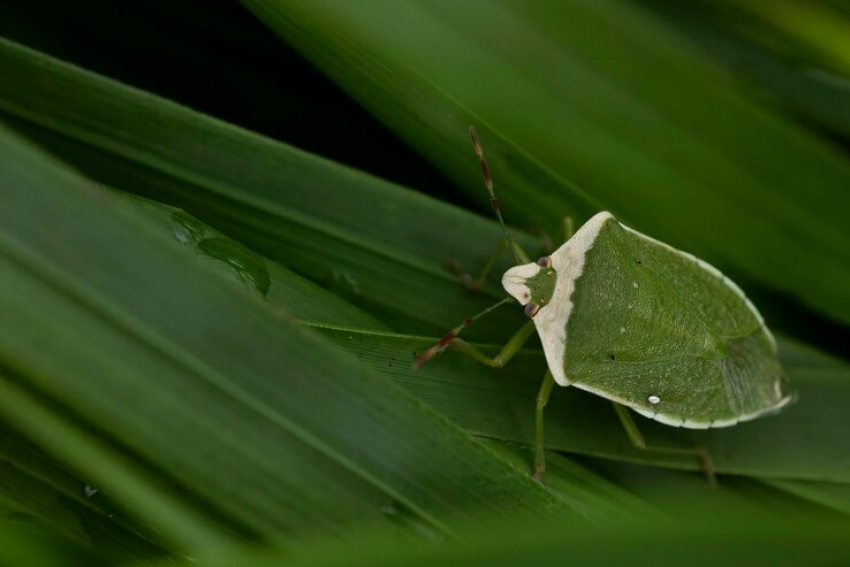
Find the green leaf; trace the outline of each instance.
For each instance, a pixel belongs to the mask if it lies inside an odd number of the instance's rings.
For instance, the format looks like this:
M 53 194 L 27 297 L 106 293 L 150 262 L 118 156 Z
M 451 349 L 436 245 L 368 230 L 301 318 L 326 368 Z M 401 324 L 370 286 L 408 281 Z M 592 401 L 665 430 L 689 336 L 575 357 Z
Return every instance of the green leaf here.
M 761 516 L 761 520 L 775 521 L 780 518 L 792 518 L 798 523 L 811 520 L 844 523 L 848 521 L 846 516 L 829 509 L 823 502 L 780 487 L 778 483 L 796 484 L 803 481 L 774 481 L 741 476 L 722 476 L 717 489 L 711 488 L 702 478 L 689 473 L 668 469 L 655 468 L 598 458 L 586 458 L 581 460 L 583 465 L 649 502 L 668 515 L 682 514 L 692 518 L 685 510 L 699 510 L 699 515 L 703 517 L 720 514 Z M 813 486 L 832 486 L 827 483 L 813 482 Z
M 42 527 L 22 517 L 0 517 L 0 562 L 5 565 L 13 565 L 17 567 L 42 567 L 48 565 L 52 567 L 62 567 L 100 565 L 106 564 L 104 557 L 92 552 L 81 545 L 72 544 L 43 529 Z
M 850 421 L 845 408 L 850 404 L 850 371 L 841 362 L 779 337 L 784 364 L 799 395 L 799 401 L 778 414 L 728 428 L 700 431 L 675 429 L 637 416 L 635 418 L 649 445 L 679 447 L 706 446 L 718 472 L 774 478 L 813 480 L 850 483 L 845 440 Z M 534 442 L 534 399 L 547 365 L 541 351 L 523 350 L 502 369 L 490 369 L 459 353 L 447 353 L 414 371 L 409 365 L 409 353 L 427 347 L 430 339 L 366 331 L 338 330 L 322 325 L 324 334 L 359 357 L 365 363 L 400 384 L 467 430 L 485 437 L 529 444 Z M 552 449 L 698 471 L 697 459 L 638 450 L 632 446 L 608 401 L 574 388 L 556 388 L 546 408 L 546 446 Z M 497 347 L 478 345 L 485 352 L 496 354 Z
M 341 288 L 360 306 L 397 330 L 437 333 L 493 303 L 502 294 L 493 283 L 478 297 L 463 291 L 452 274 L 441 266 L 451 256 L 470 268 L 483 264 L 502 235 L 495 224 L 418 194 L 197 113 L 180 106 L 57 61 L 0 38 L 0 74 L 14 79 L 0 83 L 0 110 L 9 123 L 100 182 L 179 207 L 268 257 L 324 286 Z M 483 340 L 499 340 L 523 320 L 521 313 L 505 309 L 491 317 L 491 324 L 470 331 Z M 533 251 L 534 240 L 522 241 Z
M 477 124 L 509 218 L 552 228 L 567 213 L 583 220 L 600 209 L 608 209 L 635 228 L 714 263 L 750 288 L 764 287 L 801 300 L 823 314 L 850 323 L 850 241 L 845 212 L 849 206 L 850 165 L 833 148 L 738 94 L 721 73 L 704 62 L 658 20 L 632 4 L 615 0 L 589 3 L 433 2 L 373 2 L 363 5 L 342 1 L 318 3 L 300 0 L 242 0 L 247 7 L 423 155 L 471 191 L 481 186 L 464 137 L 467 123 Z
M 78 471 L 128 498 L 137 512 L 191 548 L 199 537 L 185 537 L 190 527 L 167 522 L 176 509 L 164 494 L 141 498 L 151 485 L 137 481 L 133 498 L 123 492 L 139 472 L 102 444 L 120 444 L 161 476 L 191 490 L 198 486 L 204 503 L 224 516 L 226 526 L 269 537 L 299 537 L 316 532 L 335 532 L 345 526 L 396 524 L 384 511 L 390 505 L 418 525 L 444 532 L 483 513 L 510 520 L 519 511 L 535 515 L 574 511 L 573 505 L 470 439 L 467 435 L 315 333 L 304 330 L 289 316 L 193 260 L 195 253 L 147 222 L 133 206 L 63 168 L 6 133 L 0 133 L 0 316 L 17 324 L 0 328 L 0 358 L 5 368 L 0 408 L 25 435 L 63 455 Z M 77 420 L 97 431 L 101 440 L 78 428 Z M 53 402 L 69 411 L 73 421 L 53 407 Z M 116 463 L 109 470 L 96 468 L 111 460 Z
M 8 517 L 23 519 L 45 531 L 50 530 L 70 543 L 83 546 L 91 544 L 100 552 L 118 557 L 140 559 L 162 554 L 162 548 L 151 542 L 158 537 L 140 525 L 129 520 L 122 506 L 104 496 L 102 492 L 69 473 L 64 465 L 48 457 L 11 431 L 4 428 L 0 432 L 0 502 L 5 502 L 11 510 Z
M 15 124 L 104 179 L 119 181 L 122 188 L 139 190 L 182 205 L 258 250 L 289 264 L 318 281 L 335 268 L 352 275 L 360 287 L 359 306 L 405 332 L 396 338 L 349 325 L 329 335 L 378 371 L 402 383 L 423 400 L 473 432 L 505 440 L 529 442 L 532 438 L 532 401 L 545 368 L 540 352 L 529 350 L 501 371 L 492 371 L 451 353 L 415 374 L 410 368 L 411 355 L 434 339 L 410 337 L 420 329 L 443 331 L 490 301 L 462 292 L 455 279 L 438 270 L 442 258 L 455 256 L 471 267 L 482 261 L 489 249 L 480 243 L 497 241 L 498 227 L 469 214 L 238 129 L 7 43 L 6 64 L 11 76 L 20 77 L 15 88 L 32 96 L 29 106 L 17 105 L 15 111 L 74 139 L 74 143 L 17 119 Z M 645 428 L 650 439 L 657 444 L 686 445 L 698 440 L 713 445 L 720 470 L 737 473 L 825 480 L 846 480 L 846 450 L 841 437 L 846 366 L 784 340 L 781 349 L 796 386 L 802 390 L 801 402 L 775 417 L 707 433 L 681 432 L 649 422 Z M 553 448 L 693 469 L 692 461 L 637 452 L 629 444 L 607 403 L 586 394 L 558 389 L 548 411 L 548 441 Z M 510 336 L 522 320 L 518 309 L 502 309 L 517 319 L 488 319 L 469 329 L 478 340 Z M 32 70 L 47 67 L 63 88 L 37 90 Z M 79 93 L 76 113 L 67 112 L 62 102 L 67 92 Z M 152 126 L 144 112 L 161 117 Z M 782 435 L 774 439 L 774 427 L 782 428 Z M 307 191 L 320 203 L 302 198 Z M 197 147 L 197 139 L 204 140 L 203 153 Z M 90 152 L 89 144 L 104 149 Z
M 702 49 L 708 51 L 714 59 L 729 68 L 751 97 L 762 104 L 770 103 L 793 119 L 802 120 L 845 139 L 850 138 L 850 85 L 847 81 L 849 67 L 843 72 L 833 64 L 847 50 L 846 39 L 850 30 L 850 17 L 832 11 L 828 5 L 808 4 L 817 17 L 806 23 L 794 16 L 788 19 L 788 28 L 808 28 L 811 42 L 791 37 L 794 29 L 777 29 L 768 14 L 772 9 L 780 13 L 792 5 L 760 5 L 732 0 L 718 3 L 699 2 L 699 6 L 665 2 L 650 2 L 650 6 L 677 27 Z M 826 53 L 817 53 L 809 43 L 815 43 L 824 37 L 822 23 L 828 21 L 836 25 L 835 41 L 831 41 L 835 58 Z M 797 4 L 801 16 L 806 12 L 803 4 Z
M 817 503 L 845 514 L 850 515 L 850 486 L 843 483 L 825 483 L 798 481 L 791 481 L 779 479 L 769 479 L 764 481 L 766 484 Z
M 570 389 L 558 389 L 548 410 L 548 469 L 542 485 L 529 481 L 532 402 L 545 363 L 533 343 L 508 368 L 490 371 L 450 351 L 416 372 L 410 368 L 412 352 L 503 294 L 493 276 L 481 295 L 466 294 L 441 264 L 452 256 L 474 271 L 501 235 L 496 224 L 76 68 L 0 39 L 0 119 L 84 174 L 75 174 L 0 127 L 0 320 L 0 469 L 0 564 L 131 564 L 167 552 L 167 563 L 205 564 L 474 564 L 668 562 L 797 564 L 841 561 L 846 526 L 846 364 L 780 337 L 782 356 L 802 397 L 780 415 L 705 435 L 645 425 L 650 442 L 673 445 L 709 444 L 722 471 L 758 476 L 723 475 L 715 492 L 699 474 L 629 463 L 694 469 L 693 461 L 666 462 L 632 450 L 608 403 Z M 564 180 L 577 166 L 591 182 L 627 174 L 598 170 L 613 146 L 642 180 L 659 178 L 657 137 L 634 155 L 634 130 L 607 117 L 632 117 L 670 138 L 670 115 L 683 116 L 696 156 L 712 145 L 676 100 L 713 72 L 669 51 L 682 46 L 626 4 L 606 2 L 603 7 L 563 4 L 538 19 L 545 7 L 492 3 L 468 38 L 497 51 L 483 70 L 513 65 L 520 90 L 501 85 L 498 101 L 526 91 L 541 69 L 549 72 L 539 84 L 543 92 L 568 74 L 603 78 L 566 101 L 582 107 L 565 121 L 538 122 L 557 129 L 589 109 L 605 133 L 568 146 L 564 165 L 541 144 L 518 159 L 515 150 L 533 126 L 518 127 L 528 108 L 518 104 L 507 153 L 489 136 L 485 149 L 498 167 L 497 187 L 510 200 L 509 171 L 530 190 L 515 211 L 551 222 L 567 207 L 579 218 L 609 204 L 627 220 L 652 215 L 635 207 L 630 187 L 613 185 L 599 202 Z M 444 113 L 475 88 L 440 107 L 446 93 L 426 84 L 407 65 L 360 59 L 363 35 L 343 38 L 359 47 L 338 59 L 347 70 L 403 70 L 364 96 L 371 107 L 403 77 L 411 77 L 380 112 L 416 119 L 431 158 L 478 188 L 481 182 L 464 135 L 466 117 Z M 421 3 L 426 17 L 407 22 L 411 35 L 430 26 L 448 40 L 421 47 L 450 52 L 468 30 L 451 19 L 466 7 Z M 507 308 L 463 332 L 489 352 L 523 320 L 520 310 Z M 683 226 L 682 199 L 661 210 L 670 239 L 681 245 L 707 231 Z M 214 57 L 206 62 L 243 94 L 259 66 L 241 68 L 233 53 L 224 65 Z M 621 41 L 636 40 L 633 52 L 593 52 L 602 43 L 610 46 L 612 21 Z M 572 65 L 552 70 L 545 58 L 547 41 L 558 55 L 568 45 Z M 179 21 L 197 7 L 161 2 L 152 7 Z M 298 27 L 352 29 L 353 20 L 297 22 Z M 817 241 L 830 231 L 796 218 L 790 228 L 814 228 L 802 241 Z M 644 84 L 647 50 L 659 68 L 659 85 Z M 561 38 L 558 20 L 571 11 L 586 16 L 563 27 L 578 38 Z M 688 152 L 673 146 L 661 162 L 678 173 L 695 165 L 663 161 Z M 222 54 L 243 30 L 230 25 L 219 39 Z M 551 113 L 545 97 L 528 99 L 538 119 Z M 338 132 L 334 118 L 323 117 L 312 132 Z M 724 165 L 725 153 L 705 150 L 706 166 Z M 575 194 L 535 195 L 541 186 L 573 189 Z M 189 33 L 151 47 L 193 43 Z M 709 100 L 728 95 L 720 84 L 708 86 Z M 387 4 L 386 16 L 419 7 Z M 111 186 L 168 204 L 119 195 Z M 75 9 L 105 19 L 87 1 Z M 105 22 L 125 42 L 128 28 Z M 502 43 L 488 37 L 492 31 L 510 30 Z M 753 114 L 733 93 L 730 106 Z M 567 458 L 558 450 L 605 456 Z M 247 541 L 262 557 L 231 544 Z M 641 101 L 671 95 L 656 108 Z M 536 249 L 535 240 L 518 233 L 524 245 Z M 598 108 L 583 95 L 603 95 Z M 389 163 L 399 152 L 377 151 Z M 714 99 L 705 119 L 716 119 Z M 78 547 L 89 541 L 97 556 Z
M 124 194 L 127 198 L 127 203 L 141 212 L 152 227 L 158 227 L 163 233 L 172 235 L 182 244 L 191 248 L 195 253 L 197 261 L 217 270 L 253 295 L 266 301 L 273 306 L 281 308 L 300 320 L 328 323 L 341 326 L 377 330 L 387 330 L 381 322 L 348 302 L 274 262 L 267 259 L 183 211 L 160 203 Z
M 441 546 L 420 546 L 390 541 L 375 534 L 356 543 L 343 545 L 317 543 L 307 551 L 283 554 L 279 552 L 245 553 L 211 563 L 216 566 L 274 566 L 284 564 L 298 566 L 403 566 L 408 567 L 485 565 L 495 567 L 522 565 L 549 566 L 573 565 L 594 566 L 621 566 L 646 563 L 661 566 L 692 566 L 741 565 L 770 567 L 808 565 L 832 565 L 846 563 L 850 558 L 846 544 L 846 525 L 807 520 L 802 526 L 799 518 L 786 517 L 769 520 L 745 510 L 732 515 L 712 514 L 673 521 L 666 519 L 614 521 L 602 526 L 569 523 L 551 524 L 530 523 L 521 534 L 496 526 L 484 524 L 475 536 L 460 542 L 449 542 Z
M 218 549 L 225 539 L 224 533 L 168 495 L 156 482 L 135 468 L 106 444 L 83 431 L 77 425 L 54 414 L 48 406 L 16 384 L 17 380 L 10 373 L 4 372 L 0 376 L 0 409 L 7 420 L 30 436 L 37 439 L 54 454 L 89 474 L 93 484 L 120 493 L 120 498 L 130 503 L 141 518 L 156 519 L 157 524 L 165 533 L 164 537 L 175 549 Z M 4 356 L 4 363 L 15 363 Z

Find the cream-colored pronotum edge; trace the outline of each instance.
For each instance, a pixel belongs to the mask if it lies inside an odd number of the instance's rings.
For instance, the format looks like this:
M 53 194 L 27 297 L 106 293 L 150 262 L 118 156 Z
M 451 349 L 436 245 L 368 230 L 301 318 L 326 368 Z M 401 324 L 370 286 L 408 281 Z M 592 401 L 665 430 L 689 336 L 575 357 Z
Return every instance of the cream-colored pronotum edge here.
M 586 252 L 592 245 L 604 223 L 613 217 L 609 212 L 601 212 L 592 217 L 572 238 L 551 255 L 552 265 L 558 275 L 553 295 L 546 308 L 540 310 L 534 321 L 540 337 L 549 368 L 556 382 L 562 386 L 568 386 L 572 383 L 565 374 L 563 362 L 567 338 L 566 333 L 566 324 L 574 307 L 571 299 L 577 278 L 582 274 Z M 537 273 L 541 268 L 534 263 L 513 267 L 505 273 L 502 279 L 502 283 L 505 290 L 523 304 L 527 302 L 528 288 L 521 282 Z

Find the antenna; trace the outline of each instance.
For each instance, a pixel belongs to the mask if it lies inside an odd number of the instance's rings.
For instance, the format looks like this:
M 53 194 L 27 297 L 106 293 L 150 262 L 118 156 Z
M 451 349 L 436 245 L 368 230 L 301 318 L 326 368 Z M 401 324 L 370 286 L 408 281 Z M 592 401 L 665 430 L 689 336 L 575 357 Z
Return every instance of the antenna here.
M 492 176 L 477 134 L 474 126 L 469 125 L 469 136 L 474 149 L 480 160 L 480 164 L 485 184 L 490 196 L 490 203 L 500 223 L 505 235 L 506 240 L 511 250 L 518 265 L 523 263 L 514 244 L 511 236 L 505 224 L 502 216 L 498 199 L 494 194 Z
M 515 301 L 512 296 L 508 296 L 474 316 L 466 318 L 461 324 L 452 329 L 438 341 L 425 351 L 421 353 L 416 353 L 413 368 L 418 368 L 425 362 L 431 360 L 457 341 L 460 333 L 478 319 L 488 314 L 497 308 L 507 303 Z M 474 127 L 470 125 L 469 130 L 470 139 L 474 149 L 480 160 L 480 164 L 485 184 L 489 193 L 491 205 L 497 217 L 504 232 L 505 238 L 516 260 L 518 265 L 523 263 L 502 217 L 498 200 L 494 193 L 492 177 L 477 134 Z M 497 253 L 501 255 L 501 244 Z

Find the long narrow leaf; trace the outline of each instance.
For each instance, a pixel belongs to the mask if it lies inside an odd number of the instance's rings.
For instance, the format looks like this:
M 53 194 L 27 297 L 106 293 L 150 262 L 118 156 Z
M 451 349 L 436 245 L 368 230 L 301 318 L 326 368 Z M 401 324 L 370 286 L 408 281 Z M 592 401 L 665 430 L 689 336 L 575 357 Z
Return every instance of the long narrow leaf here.
M 499 294 L 491 283 L 478 297 L 465 292 L 443 264 L 451 256 L 472 269 L 484 263 L 501 236 L 497 225 L 431 199 L 191 111 L 183 107 L 57 61 L 0 38 L 0 74 L 11 79 L 0 83 L 0 116 L 104 184 L 143 195 L 182 208 L 244 244 L 323 285 L 342 287 L 359 305 L 399 331 L 439 332 L 467 315 L 489 306 Z M 494 324 L 469 330 L 486 341 L 506 337 L 505 330 L 520 322 L 520 314 L 504 310 L 491 318 Z M 526 240 L 529 249 L 535 249 L 534 240 Z
M 335 269 L 350 276 L 360 288 L 361 305 L 409 333 L 421 328 L 444 330 L 488 302 L 460 290 L 456 280 L 437 269 L 441 257 L 456 256 L 472 267 L 487 254 L 483 243 L 497 238 L 499 229 L 472 216 L 354 172 L 314 158 L 12 45 L 3 43 L 9 73 L 21 77 L 19 92 L 30 92 L 35 101 L 25 108 L 15 89 L 4 89 L 7 107 L 72 138 L 72 143 L 49 131 L 32 127 L 28 131 L 66 156 L 77 157 L 90 171 L 124 180 L 121 187 L 157 194 L 171 202 L 181 203 L 247 243 L 321 280 L 321 273 Z M 782 443 L 766 443 L 771 428 L 786 415 L 722 431 L 691 435 L 648 424 L 648 431 L 657 443 L 678 445 L 717 438 L 718 458 L 726 471 L 759 474 L 778 464 L 787 478 L 841 479 L 847 450 L 834 423 L 842 423 L 841 410 L 821 412 L 806 389 L 798 406 L 787 409 L 787 415 L 813 416 L 801 429 L 790 425 Z M 521 358 L 502 374 L 518 376 L 513 380 L 485 379 L 478 383 L 473 376 L 496 376 L 457 356 L 433 369 L 447 389 L 440 391 L 420 374 L 410 377 L 418 395 L 472 430 L 508 440 L 531 440 L 530 406 L 544 363 L 538 354 L 526 371 Z M 558 391 L 553 404 L 565 403 L 564 409 L 549 409 L 550 441 L 560 439 L 558 447 L 595 454 L 618 455 L 661 464 L 671 459 L 632 451 L 613 419 L 609 406 L 586 395 Z M 378 334 L 342 333 L 339 339 L 385 373 L 407 374 L 413 351 L 423 348 L 429 341 L 403 339 L 388 348 Z M 506 336 L 519 326 L 497 317 L 470 328 L 472 337 Z M 823 364 L 823 357 L 782 344 L 781 349 L 793 366 L 813 368 Z M 66 89 L 36 90 L 30 75 L 41 66 L 67 84 Z M 814 387 L 815 399 L 826 399 L 828 408 L 837 408 L 841 395 Z M 86 93 L 76 113 L 67 112 L 65 92 Z M 141 117 L 146 109 L 164 117 L 153 131 Z M 461 393 L 451 385 L 462 372 L 474 389 Z M 318 186 L 322 211 L 303 198 L 305 190 L 315 197 Z M 195 139 L 205 139 L 205 160 L 198 157 Z M 559 422 L 585 416 L 557 433 Z M 275 181 L 295 172 L 298 183 Z M 234 174 L 250 172 L 253 182 L 248 183 Z M 823 440 L 823 445 L 811 445 L 810 436 Z M 147 137 L 154 136 L 159 145 L 151 148 Z M 682 466 L 693 466 L 692 461 L 672 460 Z M 794 459 L 811 450 L 812 459 Z M 233 171 L 218 167 L 221 162 L 231 165 Z M 380 214 L 374 214 L 375 203 L 380 203 Z M 803 382 L 810 374 L 801 368 Z M 431 324 L 442 320 L 443 329 Z M 750 438 L 750 431 L 764 432 Z
M 420 152 L 466 187 L 476 188 L 476 173 L 465 158 L 465 125 L 478 123 L 496 176 L 502 183 L 505 208 L 524 221 L 553 228 L 566 213 L 582 219 L 604 207 L 640 229 L 711 261 L 736 276 L 805 301 L 825 315 L 850 324 L 850 236 L 846 218 L 850 165 L 834 148 L 751 103 L 650 14 L 625 1 L 534 3 L 468 1 L 451 3 L 377 1 L 362 5 L 345 1 L 317 2 L 298 0 L 242 0 L 245 5 Z
M 10 430 L 4 429 L 0 433 L 0 501 L 5 501 L 14 512 L 9 515 L 26 517 L 43 529 L 48 528 L 68 541 L 78 545 L 91 545 L 101 552 L 127 558 L 140 559 L 162 554 L 162 547 L 150 540 L 159 539 L 137 523 L 130 522 L 124 509 L 116 502 L 107 498 L 102 491 L 92 486 L 87 482 L 70 474 L 63 463 L 50 458 Z
M 707 446 L 719 472 L 790 479 L 804 479 L 848 483 L 850 479 L 850 448 L 846 442 L 850 421 L 846 409 L 850 403 L 850 372 L 837 360 L 800 347 L 789 341 L 781 341 L 781 350 L 786 353 L 785 364 L 801 400 L 780 413 L 730 428 L 701 431 L 679 430 L 636 416 L 636 420 L 650 445 L 678 447 Z M 324 328 L 325 334 L 359 357 L 377 371 L 391 378 L 470 431 L 486 437 L 532 444 L 534 440 L 534 399 L 546 367 L 542 352 L 529 350 L 516 355 L 504 369 L 489 369 L 463 355 L 450 352 L 416 370 L 410 367 L 410 353 L 427 345 L 428 338 Z M 693 458 L 637 450 L 631 444 L 608 401 L 574 388 L 557 388 L 546 408 L 546 444 L 551 448 L 632 461 L 695 470 L 700 466 Z M 481 347 L 494 355 L 495 347 Z
M 0 358 L 22 382 L 64 405 L 185 486 L 202 486 L 209 502 L 249 529 L 268 536 L 333 531 L 354 522 L 369 524 L 391 522 L 382 509 L 390 503 L 438 529 L 488 510 L 509 519 L 516 508 L 538 515 L 571 508 L 563 499 L 477 445 L 462 432 L 322 338 L 302 329 L 290 318 L 192 261 L 192 252 L 144 223 L 135 209 L 59 166 L 9 135 L 0 136 L 3 209 L 0 227 L 0 314 L 17 325 L 0 327 Z M 16 423 L 34 434 L 36 423 L 19 414 Z

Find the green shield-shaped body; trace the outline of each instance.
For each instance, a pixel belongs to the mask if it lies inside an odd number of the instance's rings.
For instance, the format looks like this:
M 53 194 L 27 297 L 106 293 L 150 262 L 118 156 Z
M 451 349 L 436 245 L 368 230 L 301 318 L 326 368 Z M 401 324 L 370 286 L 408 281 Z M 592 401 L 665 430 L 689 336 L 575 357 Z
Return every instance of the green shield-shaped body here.
M 551 371 L 558 385 L 578 387 L 627 406 L 648 417 L 676 427 L 701 428 L 729 426 L 781 408 L 791 400 L 787 379 L 776 356 L 776 344 L 759 313 L 736 285 L 707 263 L 617 223 L 610 213 L 598 213 L 550 257 L 551 267 L 534 263 L 518 266 L 505 273 L 502 282 L 506 290 L 524 305 L 532 302 L 540 306 L 533 318 Z

